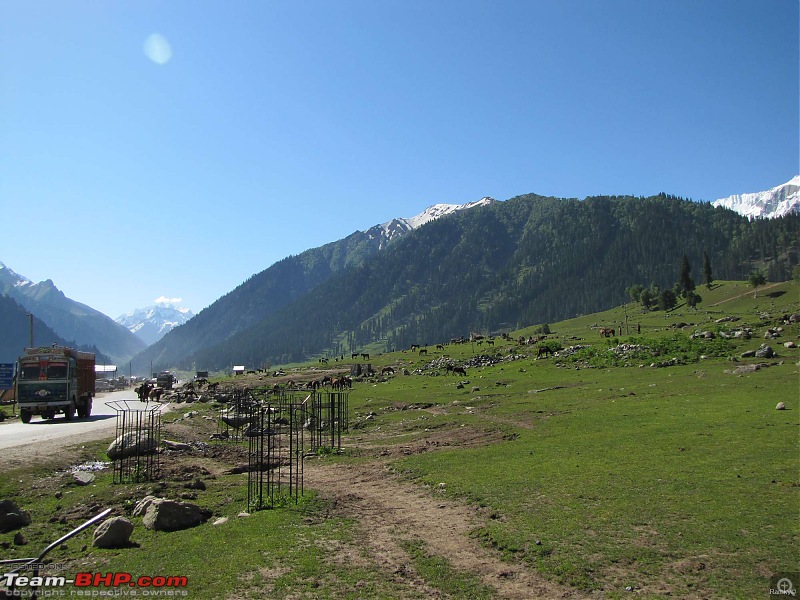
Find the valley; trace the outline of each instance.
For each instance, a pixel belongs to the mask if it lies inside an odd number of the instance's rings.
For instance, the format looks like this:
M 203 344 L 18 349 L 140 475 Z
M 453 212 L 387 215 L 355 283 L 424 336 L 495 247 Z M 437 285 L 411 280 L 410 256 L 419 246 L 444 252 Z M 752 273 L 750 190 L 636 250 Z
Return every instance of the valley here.
M 349 394 L 350 424 L 339 452 L 321 452 L 305 459 L 305 493 L 299 503 L 237 517 L 247 506 L 247 475 L 232 469 L 247 459 L 246 442 L 212 441 L 221 404 L 210 400 L 171 404 L 163 437 L 191 445 L 191 450 L 162 452 L 162 477 L 156 482 L 114 485 L 107 470 L 89 487 L 75 487 L 62 473 L 71 464 L 103 458 L 109 437 L 20 464 L 1 457 L 0 497 L 12 497 L 29 509 L 34 522 L 23 530 L 29 546 L 14 545 L 11 532 L 0 534 L 7 556 L 25 556 L 105 506 L 129 517 L 132 503 L 149 493 L 192 500 L 214 515 L 205 525 L 170 533 L 148 531 L 135 516 L 134 546 L 117 550 L 93 549 L 88 532 L 51 556 L 69 569 L 188 575 L 191 598 L 430 598 L 479 598 L 758 597 L 766 594 L 774 575 L 799 571 L 797 511 L 800 483 L 797 478 L 799 350 L 785 345 L 799 340 L 800 324 L 787 316 L 800 313 L 800 283 L 786 282 L 754 291 L 744 282 L 724 281 L 702 290 L 705 302 L 696 311 L 680 304 L 673 310 L 644 312 L 634 303 L 552 324 L 544 340 L 560 347 L 554 356 L 538 357 L 537 345 L 519 344 L 517 340 L 541 335 L 535 326 L 511 332 L 508 339 L 456 344 L 370 355 L 375 376 L 356 378 Z M 267 388 L 291 379 L 301 384 L 350 369 L 347 365 L 284 364 L 285 375 L 273 379 L 271 372 L 214 379 L 222 389 Z M 767 342 L 777 354 L 769 358 L 741 357 Z M 445 361 L 467 366 L 465 376 L 445 372 Z M 600 337 L 599 328 L 616 327 L 615 337 Z M 203 490 L 186 487 L 196 477 L 204 482 Z M 619 323 L 632 334 L 619 335 Z

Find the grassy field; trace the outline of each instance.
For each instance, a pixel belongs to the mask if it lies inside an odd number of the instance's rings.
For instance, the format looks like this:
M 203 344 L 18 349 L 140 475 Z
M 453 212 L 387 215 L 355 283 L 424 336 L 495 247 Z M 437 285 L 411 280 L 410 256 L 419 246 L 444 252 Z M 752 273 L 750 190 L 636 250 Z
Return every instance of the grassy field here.
M 495 339 L 495 343 L 450 345 L 423 356 L 409 351 L 373 356 L 373 367 L 394 366 L 397 375 L 357 383 L 350 395 L 351 427 L 342 456 L 325 456 L 330 465 L 356 465 L 374 460 L 376 448 L 392 449 L 435 437 L 437 445 L 428 452 L 390 454 L 390 466 L 422 489 L 440 489 L 452 501 L 478 509 L 485 517 L 469 535 L 513 564 L 522 564 L 576 593 L 611 598 L 628 596 L 766 598 L 770 579 L 776 572 L 800 572 L 800 411 L 800 351 L 783 347 L 783 341 L 798 341 L 800 324 L 782 324 L 781 315 L 800 312 L 800 285 L 787 282 L 753 292 L 745 283 L 726 282 L 701 290 L 704 300 L 697 311 L 686 308 L 644 314 L 633 305 L 552 324 L 546 342 L 556 347 L 585 346 L 536 360 L 536 347 Z M 189 499 L 230 521 L 167 534 L 136 527 L 136 549 L 94 550 L 87 532 L 53 553 L 52 560 L 85 570 L 188 575 L 192 598 L 423 598 L 487 598 L 495 595 L 475 571 L 458 569 L 419 539 L 400 540 L 410 567 L 428 588 L 410 586 L 398 573 L 388 571 L 366 551 L 347 554 L 367 532 L 310 489 L 300 505 L 236 517 L 246 506 L 246 476 L 225 473 L 225 456 L 210 453 L 192 463 L 207 483 L 206 491 L 188 493 L 181 482 L 114 486 L 107 471 L 90 487 L 69 486 L 61 471 L 63 456 L 33 469 L 0 473 L 0 498 L 13 498 L 32 512 L 33 524 L 23 530 L 28 546 L 15 545 L 12 533 L 0 533 L 0 556 L 28 556 L 106 505 L 126 511 L 148 492 Z M 779 355 L 770 359 L 741 358 L 742 351 L 758 349 L 768 328 L 781 326 L 781 337 L 768 341 Z M 101 457 L 108 441 L 81 449 L 71 462 Z M 209 409 L 196 404 L 176 412 L 169 420 L 208 428 L 210 421 L 178 419 L 184 411 Z M 444 359 L 467 365 L 467 377 L 445 373 Z M 720 335 L 742 327 L 752 328 L 753 339 L 726 339 Z M 596 329 L 622 324 L 625 334 L 603 339 Z M 713 331 L 715 339 L 689 339 L 694 331 Z M 533 326 L 511 337 L 533 335 Z M 759 364 L 758 371 L 739 368 Z M 788 410 L 775 410 L 781 400 Z

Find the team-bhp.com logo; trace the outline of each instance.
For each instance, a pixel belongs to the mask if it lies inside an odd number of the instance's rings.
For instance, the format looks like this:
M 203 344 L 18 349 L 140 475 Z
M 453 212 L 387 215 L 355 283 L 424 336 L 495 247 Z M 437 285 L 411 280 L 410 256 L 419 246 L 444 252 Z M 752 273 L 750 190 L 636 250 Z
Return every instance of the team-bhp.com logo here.
M 132 590 L 124 595 L 158 596 L 169 590 L 169 595 L 185 595 L 185 589 L 188 584 L 188 578 L 184 576 L 144 576 L 134 577 L 131 573 L 125 572 L 95 573 L 85 572 L 79 572 L 72 578 L 51 575 L 43 576 L 33 576 L 16 573 L 7 573 L 3 575 L 0 584 L 5 585 L 8 590 L 13 590 L 12 595 L 25 596 L 24 592 L 33 588 L 45 589 L 62 588 L 69 585 L 74 585 L 77 590 L 69 589 L 69 595 L 93 596 L 98 595 L 118 595 L 109 590 L 104 594 L 98 593 L 98 588 L 114 588 L 117 592 L 121 589 L 142 588 L 139 592 Z

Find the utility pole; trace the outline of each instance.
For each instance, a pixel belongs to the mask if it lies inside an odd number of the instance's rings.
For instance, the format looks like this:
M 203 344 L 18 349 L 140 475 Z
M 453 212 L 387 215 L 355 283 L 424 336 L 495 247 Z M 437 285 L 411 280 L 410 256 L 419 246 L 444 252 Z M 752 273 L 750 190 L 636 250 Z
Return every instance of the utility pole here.
M 29 321 L 29 337 L 30 345 L 29 347 L 33 348 L 34 346 L 33 322 L 33 315 L 32 313 L 28 313 Z

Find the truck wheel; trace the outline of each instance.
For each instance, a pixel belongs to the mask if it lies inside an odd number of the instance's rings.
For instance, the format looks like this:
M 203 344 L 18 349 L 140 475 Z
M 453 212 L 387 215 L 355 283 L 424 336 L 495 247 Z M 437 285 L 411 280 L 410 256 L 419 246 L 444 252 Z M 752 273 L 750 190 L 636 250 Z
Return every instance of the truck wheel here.
M 20 414 L 20 418 L 21 422 L 26 424 L 31 422 L 32 414 L 30 411 L 21 411 Z
M 91 415 L 92 403 L 90 398 L 84 402 L 78 407 L 77 412 L 79 418 L 87 418 Z
M 65 420 L 73 420 L 75 416 L 76 409 L 74 404 L 70 404 L 65 410 Z

